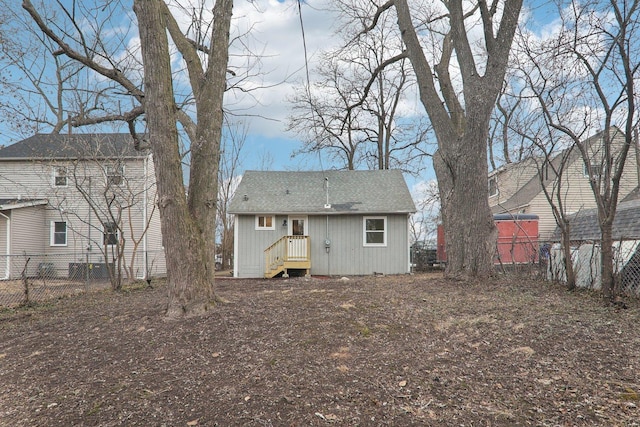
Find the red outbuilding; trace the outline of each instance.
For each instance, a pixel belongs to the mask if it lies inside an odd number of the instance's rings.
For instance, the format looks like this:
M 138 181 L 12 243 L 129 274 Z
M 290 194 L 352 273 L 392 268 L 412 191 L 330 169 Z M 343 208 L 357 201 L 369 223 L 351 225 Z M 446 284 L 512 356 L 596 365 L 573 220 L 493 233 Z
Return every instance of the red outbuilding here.
M 539 249 L 538 234 L 538 225 L 539 217 L 534 214 L 497 214 L 493 216 L 498 232 L 498 236 L 494 261 L 497 264 L 528 264 L 538 262 L 539 257 L 538 254 Z M 439 224 L 437 230 L 437 262 L 446 264 L 447 258 L 443 226 Z

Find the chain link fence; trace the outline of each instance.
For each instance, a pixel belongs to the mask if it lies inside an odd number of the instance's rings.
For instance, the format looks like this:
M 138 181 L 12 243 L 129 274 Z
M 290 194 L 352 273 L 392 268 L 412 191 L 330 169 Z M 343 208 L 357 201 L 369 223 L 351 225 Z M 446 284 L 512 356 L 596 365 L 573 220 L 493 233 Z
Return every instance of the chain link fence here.
M 630 240 L 626 241 L 617 241 L 613 243 L 614 261 L 614 281 L 617 294 L 640 296 L 640 240 Z M 571 247 L 572 261 L 576 277 L 576 287 L 598 290 L 601 288 L 601 242 L 575 242 Z M 566 281 L 566 276 L 560 244 L 555 244 L 550 248 L 549 257 L 549 265 L 547 271 L 548 280 Z
M 119 272 L 113 262 L 105 262 L 103 256 L 86 253 L 53 254 L 31 254 L 0 256 L 0 307 L 10 307 L 37 302 L 41 302 L 65 296 L 89 292 L 95 290 L 111 288 L 111 279 L 120 273 L 123 282 L 156 278 L 165 276 L 166 272 L 163 251 L 150 252 L 139 252 L 131 265 L 126 258 Z

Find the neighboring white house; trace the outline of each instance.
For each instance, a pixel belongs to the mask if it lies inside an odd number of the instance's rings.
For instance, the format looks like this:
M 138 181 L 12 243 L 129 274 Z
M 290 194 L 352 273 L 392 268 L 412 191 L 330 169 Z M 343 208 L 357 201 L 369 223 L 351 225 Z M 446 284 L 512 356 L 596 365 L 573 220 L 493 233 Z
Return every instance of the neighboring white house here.
M 343 275 L 398 274 L 410 272 L 410 257 L 409 216 L 417 210 L 400 170 L 344 171 L 332 171 L 306 172 L 248 171 L 244 174 L 229 208 L 230 213 L 235 214 L 234 239 L 234 277 L 274 277 L 280 274 L 286 275 L 295 270 L 308 275 Z
M 136 150 L 130 134 L 38 134 L 0 149 L 0 279 L 21 277 L 23 267 L 13 261 L 18 257 L 34 257 L 34 262 L 28 265 L 27 275 L 37 275 L 44 266 L 49 274 L 59 277 L 79 278 L 90 270 L 92 274 L 103 274 L 106 267 L 113 264 L 113 249 L 118 241 L 124 245 L 124 265 L 127 274 L 139 278 L 164 275 L 166 271 L 158 211 L 155 207 L 156 192 L 153 160 L 149 150 Z
M 543 159 L 528 158 L 520 162 L 506 165 L 490 173 L 488 182 L 489 196 L 489 204 L 494 214 L 536 214 L 539 218 L 539 227 L 540 241 L 551 240 L 556 227 L 556 223 L 551 206 L 543 190 L 543 185 L 552 194 L 557 194 L 558 178 L 554 175 L 552 166 L 544 166 Z M 590 178 L 582 158 L 577 148 L 561 153 L 550 161 L 558 169 L 565 153 L 567 155 L 560 184 L 563 207 L 566 214 L 573 214 L 596 206 L 595 199 L 590 184 Z M 639 167 L 638 162 L 637 148 L 634 144 L 629 151 L 620 185 L 619 199 L 626 197 L 638 184 Z M 585 141 L 585 145 L 589 151 L 591 158 L 590 162 L 592 173 L 598 174 L 602 166 L 602 134 L 597 134 Z M 616 151 L 616 144 L 624 143 L 623 134 L 617 129 L 614 134 L 614 155 Z M 557 203 L 554 195 L 554 203 Z

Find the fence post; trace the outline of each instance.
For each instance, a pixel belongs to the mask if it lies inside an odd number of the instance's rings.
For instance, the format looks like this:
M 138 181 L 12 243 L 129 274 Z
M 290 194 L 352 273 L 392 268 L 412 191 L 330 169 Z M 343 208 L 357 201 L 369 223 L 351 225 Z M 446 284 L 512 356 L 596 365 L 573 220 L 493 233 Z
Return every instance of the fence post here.
M 89 280 L 90 276 L 89 265 L 89 252 L 86 252 L 85 257 L 85 262 L 86 260 L 85 267 L 85 272 L 86 270 L 85 277 L 85 293 L 87 293 L 89 289 Z

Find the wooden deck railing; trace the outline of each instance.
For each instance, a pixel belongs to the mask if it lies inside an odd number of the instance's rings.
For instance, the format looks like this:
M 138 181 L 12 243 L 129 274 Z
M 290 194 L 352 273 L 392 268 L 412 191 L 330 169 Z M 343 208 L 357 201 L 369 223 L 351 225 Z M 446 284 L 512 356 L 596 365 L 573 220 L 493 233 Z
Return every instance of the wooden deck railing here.
M 281 272 L 287 273 L 287 269 L 306 269 L 308 275 L 310 267 L 310 240 L 308 236 L 298 236 L 288 235 L 281 238 L 265 249 L 265 277 L 273 277 Z

